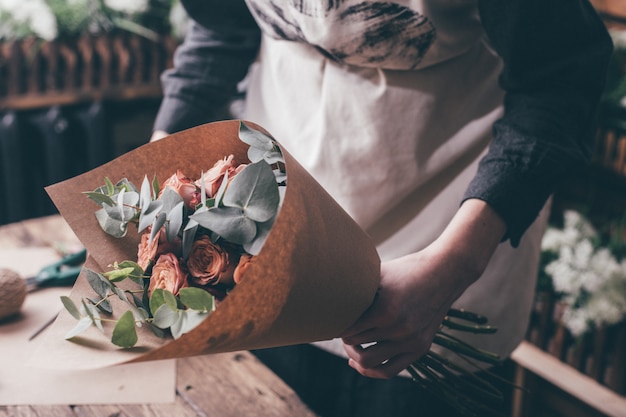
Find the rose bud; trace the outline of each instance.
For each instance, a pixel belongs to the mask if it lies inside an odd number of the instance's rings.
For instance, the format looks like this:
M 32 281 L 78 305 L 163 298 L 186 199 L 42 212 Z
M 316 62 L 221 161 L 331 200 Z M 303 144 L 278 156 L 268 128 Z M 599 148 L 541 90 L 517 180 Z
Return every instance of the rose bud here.
M 227 285 L 232 285 L 233 281 L 234 263 L 236 263 L 238 254 L 234 252 L 230 252 L 223 247 L 212 242 L 208 235 L 203 235 L 193 242 L 187 261 L 187 266 L 193 282 L 201 286 L 218 284 Z
M 149 239 L 152 227 L 150 225 L 145 233 L 141 237 L 138 245 L 137 264 L 145 271 L 147 271 L 156 258 L 161 254 L 170 252 L 180 256 L 182 252 L 182 243 L 178 237 L 173 241 L 168 241 L 166 235 L 165 228 L 161 228 L 159 232 L 150 243 Z
M 205 172 L 203 177 L 205 188 L 205 193 L 209 198 L 213 198 L 222 184 L 225 174 L 228 173 L 229 181 L 247 165 L 243 164 L 236 166 L 235 164 L 233 155 L 230 155 L 222 160 L 217 161 L 212 168 Z M 198 180 L 195 184 L 199 187 L 201 187 L 202 181 Z
M 252 255 L 245 253 L 241 255 L 239 262 L 234 270 L 233 277 L 235 284 L 239 284 L 241 281 L 243 276 L 248 268 L 252 265 L 254 258 Z
M 199 188 L 194 184 L 192 180 L 184 175 L 181 170 L 177 170 L 177 172 L 167 179 L 163 185 L 163 187 L 158 197 L 160 197 L 165 189 L 169 188 L 177 192 L 182 198 L 187 209 L 192 210 L 192 212 L 201 201 Z
M 188 286 L 187 277 L 188 277 L 188 273 L 180 263 L 177 257 L 171 253 L 165 253 L 158 257 L 157 261 L 153 267 L 148 290 L 149 296 L 155 288 L 157 288 L 170 291 L 173 295 L 178 295 L 179 290 Z

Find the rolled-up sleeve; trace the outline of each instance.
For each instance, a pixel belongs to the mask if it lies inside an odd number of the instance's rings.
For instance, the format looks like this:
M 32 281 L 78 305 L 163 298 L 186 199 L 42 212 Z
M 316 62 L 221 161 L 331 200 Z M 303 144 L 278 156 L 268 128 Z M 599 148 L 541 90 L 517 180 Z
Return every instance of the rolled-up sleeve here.
M 224 108 L 238 93 L 238 85 L 244 78 L 258 51 L 260 40 L 260 30 L 251 16 L 243 0 L 195 0 L 188 0 L 183 2 L 190 19 L 190 27 L 183 42 L 177 49 L 174 56 L 174 67 L 164 72 L 161 77 L 163 92 L 163 99 L 153 126 L 154 130 L 161 130 L 171 133 L 212 121 L 221 116 Z
M 481 20 L 491 45 L 504 62 L 500 83 L 505 92 L 504 115 L 494 125 L 492 142 L 487 154 L 480 162 L 477 174 L 467 189 L 464 199 L 477 198 L 486 201 L 502 216 L 508 227 L 507 237 L 513 246 L 517 246 L 522 235 L 535 219 L 557 184 L 575 169 L 589 163 L 595 136 L 597 106 L 604 87 L 607 68 L 612 50 L 612 43 L 603 23 L 587 0 L 479 0 Z

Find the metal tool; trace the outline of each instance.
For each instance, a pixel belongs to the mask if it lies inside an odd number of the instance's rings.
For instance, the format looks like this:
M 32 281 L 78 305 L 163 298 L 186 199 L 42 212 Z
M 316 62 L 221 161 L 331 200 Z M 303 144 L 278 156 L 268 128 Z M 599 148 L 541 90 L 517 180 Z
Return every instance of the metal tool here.
M 54 263 L 44 267 L 34 276 L 25 279 L 29 292 L 45 287 L 62 286 L 70 286 L 74 284 L 79 274 L 86 259 L 86 249 L 82 250 L 64 257 L 60 260 Z

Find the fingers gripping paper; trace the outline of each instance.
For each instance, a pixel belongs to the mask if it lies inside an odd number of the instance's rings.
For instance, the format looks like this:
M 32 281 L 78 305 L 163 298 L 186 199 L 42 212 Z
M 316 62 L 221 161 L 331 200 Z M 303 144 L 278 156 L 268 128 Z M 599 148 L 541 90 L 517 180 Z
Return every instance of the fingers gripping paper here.
M 122 363 L 164 359 L 319 341 L 336 337 L 359 317 L 372 302 L 379 282 L 380 262 L 374 245 L 364 232 L 299 164 L 286 150 L 282 148 L 288 180 L 283 204 L 264 246 L 247 272 L 245 280 L 236 286 L 209 316 L 191 331 L 174 340 L 154 337 L 148 329 L 141 330 L 140 343 L 132 349 L 121 349 L 112 345 L 95 327 L 68 342 L 63 337 L 76 321 L 63 311 L 47 335 L 46 350 L 38 358 L 54 358 L 66 368 L 94 368 Z M 98 206 L 81 193 L 99 187 L 105 178 L 127 178 L 134 183 L 140 183 L 144 175 L 166 178 L 179 168 L 189 172 L 200 172 L 215 161 L 232 153 L 240 162 L 247 162 L 247 145 L 238 138 L 239 121 L 223 121 L 204 125 L 175 134 L 159 141 L 147 144 L 87 173 L 48 187 L 47 191 L 62 215 L 87 249 L 89 256 L 87 267 L 101 272 L 114 262 L 136 258 L 139 235 L 132 227 L 126 237 L 118 239 L 104 233 L 93 215 Z M 69 298 L 89 297 L 91 290 L 82 273 Z

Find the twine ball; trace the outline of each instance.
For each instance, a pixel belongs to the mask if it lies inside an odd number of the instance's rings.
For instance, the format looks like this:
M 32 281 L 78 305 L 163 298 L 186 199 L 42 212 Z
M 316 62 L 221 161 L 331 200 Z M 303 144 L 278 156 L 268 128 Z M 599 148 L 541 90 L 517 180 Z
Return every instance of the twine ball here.
M 19 312 L 27 294 L 27 290 L 25 282 L 19 274 L 12 270 L 4 268 L 0 268 L 0 320 L 16 314 Z

